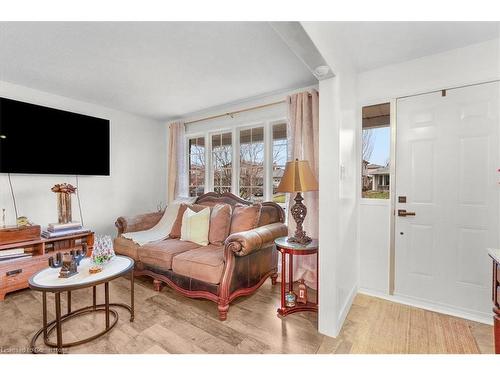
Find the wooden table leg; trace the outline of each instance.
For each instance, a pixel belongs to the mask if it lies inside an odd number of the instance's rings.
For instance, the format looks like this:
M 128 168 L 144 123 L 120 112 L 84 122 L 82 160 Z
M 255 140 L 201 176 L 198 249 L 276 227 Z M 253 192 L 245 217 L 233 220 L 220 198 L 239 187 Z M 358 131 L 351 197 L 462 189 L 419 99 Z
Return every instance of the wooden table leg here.
M 47 334 L 47 299 L 46 292 L 42 292 L 42 306 L 43 326 L 43 333 L 44 341 L 46 341 L 48 337 Z
M 93 310 L 96 310 L 96 286 L 93 286 Z
M 292 254 L 288 254 L 289 264 L 289 273 L 288 278 L 289 276 L 289 291 L 293 291 L 293 256 Z
M 282 262 L 281 273 L 281 309 L 285 309 L 285 296 L 286 290 L 285 292 L 286 280 L 286 265 L 285 256 L 287 255 L 282 252 L 281 253 Z
M 55 293 L 55 301 L 56 319 L 57 341 L 57 350 L 58 354 L 62 354 L 62 335 L 61 314 L 61 303 L 60 292 L 56 292 L 58 293 Z
M 500 315 L 496 314 L 495 316 L 494 314 L 494 340 L 495 354 L 500 354 Z
M 130 272 L 131 282 L 131 312 L 130 321 L 133 322 L 135 313 L 134 310 L 134 274 L 133 269 L 131 273 Z
M 67 291 L 67 313 L 70 314 L 71 312 L 71 291 Z
M 109 308 L 109 284 L 107 281 L 105 284 L 105 314 L 106 324 L 106 328 L 109 328 L 110 323 Z

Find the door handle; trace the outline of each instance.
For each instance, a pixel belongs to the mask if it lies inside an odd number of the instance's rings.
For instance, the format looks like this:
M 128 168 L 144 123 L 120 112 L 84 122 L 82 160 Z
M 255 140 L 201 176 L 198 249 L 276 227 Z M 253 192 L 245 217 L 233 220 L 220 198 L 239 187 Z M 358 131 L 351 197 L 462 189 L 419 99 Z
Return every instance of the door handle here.
M 398 210 L 398 216 L 402 217 L 411 216 L 416 216 L 416 213 L 414 212 L 409 212 L 403 209 L 399 209 L 401 210 Z

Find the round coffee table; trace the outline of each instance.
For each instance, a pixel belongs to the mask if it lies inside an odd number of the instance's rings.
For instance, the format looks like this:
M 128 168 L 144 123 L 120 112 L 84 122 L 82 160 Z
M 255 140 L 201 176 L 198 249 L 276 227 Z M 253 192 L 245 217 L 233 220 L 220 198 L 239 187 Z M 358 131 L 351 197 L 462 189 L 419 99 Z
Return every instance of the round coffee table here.
M 134 279 L 133 274 L 134 262 L 131 258 L 124 256 L 114 256 L 111 261 L 104 266 L 101 272 L 94 274 L 89 274 L 89 268 L 92 264 L 90 258 L 84 258 L 80 263 L 77 274 L 68 278 L 59 278 L 60 268 L 47 268 L 38 272 L 29 279 L 29 288 L 42 292 L 42 311 L 43 327 L 35 333 L 31 341 L 31 353 L 38 353 L 36 342 L 39 336 L 43 333 L 44 343 L 50 347 L 57 348 L 57 353 L 63 353 L 62 349 L 86 343 L 103 335 L 112 329 L 118 321 L 118 313 L 109 306 L 126 308 L 130 313 L 130 321 L 134 321 Z M 105 311 L 105 328 L 99 333 L 81 340 L 65 343 L 62 339 L 62 323 L 75 317 Z M 109 302 L 109 282 L 130 273 L 131 285 L 130 305 Z M 93 287 L 93 304 L 73 311 L 71 309 L 71 291 L 88 287 Z M 47 293 L 55 293 L 55 320 L 47 322 Z M 96 287 L 104 283 L 105 304 L 96 304 Z M 61 296 L 63 292 L 67 292 L 67 313 L 61 316 Z M 57 335 L 57 343 L 51 342 L 48 338 L 55 328 Z M 110 313 L 113 317 L 113 322 L 110 321 Z

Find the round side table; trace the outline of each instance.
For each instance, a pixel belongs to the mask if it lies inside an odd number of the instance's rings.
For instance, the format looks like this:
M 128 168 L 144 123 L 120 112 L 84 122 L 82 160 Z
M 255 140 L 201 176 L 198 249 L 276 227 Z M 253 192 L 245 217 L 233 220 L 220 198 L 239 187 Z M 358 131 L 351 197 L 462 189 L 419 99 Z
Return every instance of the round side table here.
M 288 237 L 280 237 L 275 240 L 275 244 L 278 250 L 281 254 L 281 260 L 282 264 L 281 273 L 281 306 L 277 311 L 279 316 L 285 316 L 292 313 L 304 311 L 318 312 L 319 290 L 319 283 L 318 281 L 319 269 L 317 270 L 316 285 L 317 290 L 315 302 L 308 301 L 304 304 L 302 303 L 298 303 L 293 307 L 287 307 L 285 303 L 285 297 L 288 278 L 288 291 L 293 291 L 293 257 L 296 256 L 309 255 L 316 254 L 317 264 L 319 266 L 318 247 L 318 241 L 314 239 L 308 244 L 301 244 L 292 242 L 288 242 Z M 287 276 L 287 257 L 288 259 L 288 277 Z
M 105 266 L 101 272 L 94 274 L 89 274 L 89 268 L 92 264 L 90 258 L 83 258 L 78 268 L 78 273 L 68 278 L 59 278 L 60 268 L 47 268 L 37 273 L 29 279 L 29 288 L 42 292 L 42 313 L 43 327 L 35 333 L 31 341 L 31 353 L 38 353 L 36 346 L 36 341 L 43 332 L 44 344 L 50 347 L 57 348 L 57 352 L 61 354 L 64 348 L 70 347 L 86 343 L 103 335 L 112 329 L 118 321 L 118 313 L 109 306 L 126 308 L 130 313 L 130 321 L 134 321 L 134 262 L 131 258 L 124 256 L 116 256 Z M 97 334 L 75 342 L 64 343 L 62 337 L 62 323 L 66 321 L 79 316 L 103 311 L 105 315 L 105 328 Z M 109 302 L 109 282 L 130 273 L 131 281 L 130 305 Z M 93 287 L 93 304 L 73 311 L 71 307 L 71 291 L 88 287 Z M 55 293 L 55 320 L 47 322 L 47 293 Z M 105 304 L 96 304 L 96 287 L 104 283 Z M 67 313 L 61 316 L 61 296 L 63 292 L 67 292 Z M 49 335 L 56 329 L 56 343 L 49 340 Z M 109 320 L 112 314 L 113 320 Z

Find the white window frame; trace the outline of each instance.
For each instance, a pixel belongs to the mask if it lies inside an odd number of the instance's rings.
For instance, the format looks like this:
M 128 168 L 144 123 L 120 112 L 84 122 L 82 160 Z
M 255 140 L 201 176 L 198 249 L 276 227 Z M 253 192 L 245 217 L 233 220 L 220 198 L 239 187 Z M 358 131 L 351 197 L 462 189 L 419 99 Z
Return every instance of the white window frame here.
M 242 124 L 238 124 L 231 127 L 226 126 L 209 130 L 205 132 L 195 132 L 186 134 L 185 139 L 187 161 L 189 156 L 189 139 L 205 137 L 205 161 L 206 165 L 205 178 L 205 193 L 214 190 L 213 181 L 212 154 L 212 135 L 214 135 L 231 132 L 232 136 L 232 150 L 233 164 L 231 193 L 239 197 L 240 163 L 240 144 L 239 139 L 241 131 L 259 127 L 264 127 L 264 174 L 266 178 L 263 182 L 263 187 L 264 201 L 272 201 L 273 197 L 271 179 L 272 181 L 272 127 L 277 124 L 288 122 L 286 117 L 281 116 L 259 121 L 253 121 Z M 187 177 L 189 187 L 189 164 L 187 163 L 186 167 L 188 172 Z

